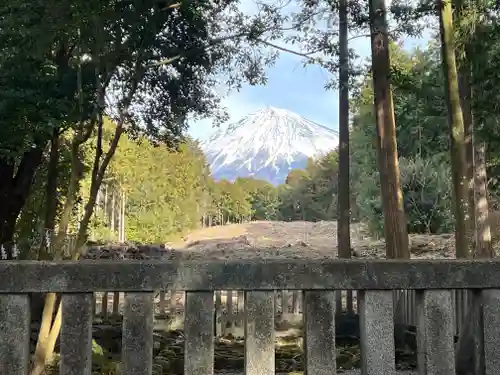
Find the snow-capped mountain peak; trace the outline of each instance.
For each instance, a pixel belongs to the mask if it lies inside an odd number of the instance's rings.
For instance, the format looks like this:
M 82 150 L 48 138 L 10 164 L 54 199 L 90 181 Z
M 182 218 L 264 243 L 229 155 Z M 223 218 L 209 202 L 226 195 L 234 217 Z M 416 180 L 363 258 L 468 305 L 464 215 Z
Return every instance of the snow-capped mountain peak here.
M 268 106 L 231 124 L 226 128 L 217 130 L 214 134 L 201 144 L 209 162 L 214 177 L 218 179 L 223 178 L 233 180 L 238 177 L 252 177 L 264 179 L 275 184 L 283 183 L 289 171 L 294 168 L 304 168 L 309 157 L 316 158 L 336 148 L 338 144 L 338 134 L 332 130 L 302 117 L 290 111 Z

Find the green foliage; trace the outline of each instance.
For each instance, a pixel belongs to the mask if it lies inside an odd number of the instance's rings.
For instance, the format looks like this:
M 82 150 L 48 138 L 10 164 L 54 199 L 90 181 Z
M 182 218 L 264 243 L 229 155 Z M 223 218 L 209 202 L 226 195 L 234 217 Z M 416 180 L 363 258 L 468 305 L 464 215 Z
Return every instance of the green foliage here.
M 450 211 L 452 199 L 450 178 L 451 178 L 449 155 L 449 132 L 444 97 L 442 70 L 438 46 L 431 41 L 425 50 L 405 51 L 395 45 L 391 49 L 393 94 L 397 131 L 398 151 L 400 158 L 401 183 L 403 189 L 409 232 L 430 232 L 435 233 L 452 231 L 453 217 Z M 358 93 L 352 102 L 354 115 L 352 121 L 351 141 L 352 183 L 352 194 L 357 197 L 355 210 L 358 219 L 369 223 L 373 233 L 382 234 L 383 222 L 380 198 L 376 145 L 376 130 L 374 124 L 373 103 L 370 78 L 368 74 L 357 89 Z M 471 64 L 482 72 L 473 73 L 473 103 L 477 139 L 487 141 L 489 152 L 487 163 L 489 176 L 496 176 L 498 168 L 497 146 L 498 142 L 498 126 L 496 106 L 491 104 L 497 94 L 491 85 L 496 82 L 491 73 L 483 74 L 494 64 L 495 58 L 488 62 L 498 48 L 498 43 L 477 32 L 475 42 L 482 45 L 481 53 L 474 57 Z M 493 32 L 494 26 L 481 26 Z M 475 65 L 481 60 L 481 68 Z
M 417 49 L 409 53 L 393 43 L 391 48 L 392 56 L 392 68 L 393 96 L 397 130 L 398 151 L 400 158 L 400 170 L 405 210 L 407 215 L 408 231 L 412 233 L 430 233 L 446 232 L 452 230 L 453 216 L 450 211 L 451 203 L 451 174 L 449 166 L 449 139 L 444 102 L 444 92 L 442 86 L 442 76 L 439 58 L 435 45 L 431 44 L 425 51 Z M 369 74 L 360 84 L 359 93 L 353 102 L 354 106 L 353 124 L 351 134 L 352 192 L 356 199 L 354 211 L 358 220 L 366 222 L 374 235 L 379 236 L 383 234 L 383 215 L 380 196 L 380 179 L 378 171 L 378 157 L 376 147 L 376 130 L 374 123 L 373 102 L 370 78 Z
M 215 87 L 223 77 L 228 88 L 239 87 L 244 79 L 254 85 L 266 82 L 264 67 L 274 61 L 276 54 L 255 50 L 260 43 L 272 48 L 272 41 L 279 37 L 302 46 L 305 64 L 318 64 L 333 74 L 338 70 L 336 28 L 322 28 L 317 25 L 331 21 L 338 5 L 329 1 L 301 3 L 297 13 L 286 16 L 280 13 L 280 6 L 258 4 L 259 13 L 249 17 L 238 10 L 238 1 L 206 2 L 183 2 L 174 9 L 159 9 L 157 0 L 130 3 L 91 0 L 83 2 L 19 1 L 0 5 L 0 126 L 0 172 L 7 171 L 0 184 L 0 198 L 10 203 L 15 168 L 34 145 L 42 151 L 56 128 L 62 133 L 58 171 L 58 215 L 67 195 L 71 166 L 70 144 L 78 127 L 89 131 L 89 138 L 78 152 L 85 169 L 69 230 L 77 229 L 92 183 L 90 175 L 98 148 L 96 122 L 82 121 L 97 117 L 96 110 L 109 115 L 104 127 L 103 154 L 107 153 L 118 123 L 126 133 L 104 179 L 106 198 L 126 196 L 125 216 L 127 239 L 143 242 L 159 242 L 201 226 L 253 220 L 331 220 L 337 217 L 337 155 L 334 151 L 317 161 L 310 160 L 305 169 L 290 171 L 285 184 L 275 187 L 263 181 L 248 178 L 235 181 L 213 181 L 198 144 L 184 136 L 188 119 L 214 116 L 217 121 L 225 118 Z M 397 43 L 391 43 L 391 72 L 402 182 L 410 232 L 443 232 L 451 229 L 449 167 L 449 140 L 439 49 L 432 43 L 424 50 L 404 51 Z M 465 10 L 456 26 L 458 59 L 463 62 L 467 51 L 474 55 L 468 62 L 472 71 L 473 105 L 477 139 L 488 141 L 488 173 L 496 177 L 500 158 L 497 151 L 500 140 L 498 78 L 500 55 L 500 29 L 491 12 L 492 1 Z M 354 85 L 357 68 L 351 67 L 352 99 L 351 160 L 352 218 L 369 223 L 374 233 L 381 233 L 382 225 L 371 75 L 367 73 Z M 46 151 L 33 181 L 33 188 L 17 221 L 17 238 L 30 238 L 43 232 L 48 165 Z M 416 9 L 399 0 L 390 6 L 398 28 L 391 35 L 419 32 L 419 23 L 432 7 L 419 5 Z M 116 225 L 110 225 L 109 208 L 101 198 L 90 224 L 92 237 L 109 240 L 117 238 Z M 367 23 L 366 4 L 349 2 L 351 31 L 365 34 Z M 294 30 L 285 35 L 280 28 L 291 22 Z M 101 87 L 106 97 L 105 104 L 97 103 Z M 0 210 L 0 225 L 8 215 L 3 206 Z
M 92 354 L 99 355 L 101 356 L 104 355 L 104 351 L 102 347 L 94 340 L 96 339 L 92 339 Z
M 15 242 L 20 248 L 21 253 L 23 257 L 29 257 L 34 256 L 33 251 L 37 251 L 43 237 L 48 235 L 53 240 L 53 233 L 45 233 L 45 224 L 44 219 L 47 213 L 48 207 L 46 203 L 46 194 L 49 163 L 49 150 L 47 149 L 43 156 L 42 161 L 34 177 L 33 185 L 27 198 L 26 203 L 22 209 L 16 224 Z M 59 155 L 57 167 L 57 183 L 55 213 L 56 221 L 60 216 L 62 206 L 66 198 L 67 191 L 71 170 L 71 156 L 70 152 L 71 132 L 67 132 L 59 137 Z M 88 172 L 90 167 L 92 154 L 88 148 L 83 148 L 81 154 L 82 159 L 87 162 L 84 169 Z M 78 223 L 75 217 L 70 224 L 70 229 L 74 230 Z
M 189 139 L 177 148 L 169 148 L 163 145 L 154 146 L 147 138 L 132 139 L 126 136 L 121 139 L 114 158 L 109 168 L 105 181 L 105 188 L 100 190 L 107 192 L 107 209 L 104 197 L 99 200 L 91 225 L 91 238 L 98 240 L 114 240 L 118 238 L 116 224 L 112 230 L 110 220 L 110 208 L 113 193 L 116 201 L 123 191 L 126 197 L 125 214 L 126 239 L 142 243 L 161 243 L 175 238 L 202 225 L 217 225 L 240 222 L 247 220 L 276 220 L 279 203 L 278 189 L 266 182 L 249 178 L 237 179 L 234 183 L 223 180 L 215 182 L 210 175 L 206 160 L 197 143 Z M 111 123 L 107 123 L 104 134 L 104 139 L 109 138 L 111 131 Z M 88 184 L 88 174 L 81 185 Z M 115 209 L 115 218 L 120 214 Z
M 228 222 L 238 222 L 251 216 L 252 212 L 252 206 L 246 191 L 242 187 L 237 184 L 234 184 L 226 180 L 221 180 L 216 185 L 216 193 L 214 197 L 214 203 L 222 216 L 222 220 L 221 224 Z
M 278 214 L 278 210 L 280 202 L 280 198 L 276 187 L 265 181 L 251 178 L 239 178 L 235 181 L 234 185 L 241 188 L 244 191 L 251 206 L 251 216 L 253 220 L 276 220 Z
M 0 54 L 0 117 L 0 159 L 18 158 L 35 144 L 41 147 L 50 138 L 54 128 L 69 120 L 74 119 L 75 100 L 73 96 L 75 84 L 67 86 L 68 70 L 55 65 L 54 56 L 47 52 L 54 48 L 62 33 L 73 34 L 76 30 L 63 30 L 61 23 L 57 21 L 59 9 L 54 9 L 44 1 L 13 1 L 0 4 L 0 43 L 2 47 Z
M 280 35 L 280 27 L 285 19 L 278 14 L 275 6 L 265 6 L 254 16 L 246 16 L 237 8 L 237 1 L 183 2 L 171 7 L 154 0 L 135 2 L 91 1 L 29 2 L 23 0 L 0 5 L 0 84 L 2 91 L 0 98 L 0 170 L 2 174 L 0 184 L 0 199 L 11 202 L 11 196 L 22 195 L 14 203 L 0 209 L 0 242 L 11 243 L 16 219 L 28 196 L 35 168 L 42 163 L 38 160 L 25 176 L 15 177 L 16 163 L 34 147 L 40 154 L 56 129 L 62 133 L 72 129 L 72 149 L 87 148 L 89 139 L 95 140 L 92 152 L 97 156 L 82 160 L 93 172 L 92 179 L 81 182 L 81 197 L 89 202 L 80 213 L 76 207 L 68 229 L 78 228 L 78 242 L 84 238 L 93 209 L 95 197 L 109 161 L 115 151 L 111 147 L 101 152 L 98 119 L 105 114 L 115 122 L 114 134 L 117 141 L 123 131 L 133 138 L 147 138 L 152 144 L 173 147 L 183 143 L 188 119 L 210 117 L 220 120 L 226 115 L 220 107 L 219 90 L 213 90 L 224 79 L 225 88 L 238 87 L 243 80 L 253 84 L 265 83 L 264 66 L 273 62 L 276 54 L 257 50 L 257 39 L 273 40 Z M 78 156 L 73 153 L 71 169 L 74 176 L 66 198 L 63 193 L 60 202 L 67 201 L 71 210 L 80 172 Z M 184 199 L 186 203 L 178 209 L 194 212 L 195 200 L 187 189 L 166 196 L 165 200 L 174 198 Z M 182 219 L 177 211 L 177 219 L 171 223 L 174 231 L 195 225 L 199 221 L 190 216 Z M 188 181 L 195 169 L 186 168 L 175 178 Z M 21 228 L 20 233 L 39 231 L 38 224 L 31 221 L 28 229 Z M 158 212 L 148 212 L 150 220 L 165 217 Z M 22 191 L 10 181 L 25 181 Z M 60 226 L 62 236 L 68 227 L 65 218 Z M 33 219 L 35 211 L 26 208 L 25 213 Z
M 408 213 L 407 218 L 410 232 L 415 233 L 439 233 L 452 231 L 454 222 L 452 208 L 452 192 L 451 169 L 449 164 L 438 158 L 431 158 L 425 159 L 418 157 L 414 160 L 400 159 L 401 184 L 403 191 L 405 204 L 405 208 Z
M 184 143 L 177 149 L 169 149 L 165 146 L 154 146 L 145 138 L 134 140 L 124 136 L 120 141 L 120 145 L 109 170 L 107 180 L 108 194 L 114 189 L 119 192 L 115 194 L 118 198 L 123 191 L 126 197 L 125 216 L 126 238 L 132 241 L 137 241 L 143 243 L 162 242 L 171 237 L 198 226 L 207 202 L 207 187 L 205 182 L 209 177 L 207 173 L 206 163 L 195 142 Z M 109 232 L 109 228 L 106 224 L 106 219 L 109 214 L 103 210 L 104 202 L 100 201 L 97 211 L 96 218 L 101 217 L 100 222 L 96 220 L 91 232 L 94 238 L 99 238 Z
M 404 51 L 400 45 L 391 43 L 393 95 L 396 121 L 401 180 L 409 233 L 434 233 L 447 232 L 453 229 L 451 176 L 449 160 L 449 138 L 443 87 L 439 82 L 443 80 L 437 46 L 431 43 L 426 50 Z M 378 171 L 378 158 L 376 144 L 377 136 L 374 121 L 372 84 L 371 77 L 368 72 L 355 89 L 356 94 L 351 101 L 351 108 L 353 112 L 350 138 L 351 164 L 351 175 L 352 219 L 367 223 L 372 233 L 377 236 L 383 235 L 383 215 L 380 196 L 380 179 Z M 278 217 L 284 220 L 330 220 L 336 218 L 336 154 L 331 152 L 328 164 L 324 159 L 316 163 L 310 162 L 305 169 L 291 171 L 284 186 L 280 188 L 281 203 Z
M 280 187 L 281 202 L 279 208 L 279 218 L 286 221 L 297 220 L 315 221 L 322 220 L 331 220 L 336 218 L 337 212 L 337 202 L 336 197 L 337 193 L 338 159 L 337 151 L 333 151 L 316 161 L 311 159 L 304 170 L 292 170 L 287 177 L 285 186 Z
M 449 164 L 438 158 L 432 158 L 426 159 L 418 156 L 414 159 L 400 158 L 401 185 L 403 193 L 405 210 L 407 214 L 408 232 L 413 233 L 445 233 L 453 230 L 452 195 L 451 170 Z M 379 178 L 378 173 L 373 173 L 371 179 L 365 179 L 363 184 L 358 184 L 356 193 L 357 197 L 356 204 L 358 208 L 360 217 L 368 226 L 371 232 L 377 237 L 383 235 L 383 214 L 380 196 Z

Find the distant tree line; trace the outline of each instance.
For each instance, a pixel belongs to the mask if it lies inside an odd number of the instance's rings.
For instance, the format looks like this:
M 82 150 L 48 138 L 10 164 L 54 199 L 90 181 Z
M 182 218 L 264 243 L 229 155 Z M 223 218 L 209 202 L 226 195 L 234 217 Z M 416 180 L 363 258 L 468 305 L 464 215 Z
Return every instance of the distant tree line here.
M 143 243 L 160 243 L 179 237 L 188 231 L 204 227 L 260 220 L 327 220 L 335 218 L 336 210 L 335 193 L 336 185 L 337 153 L 333 152 L 318 161 L 309 160 L 307 167 L 303 170 L 292 170 L 283 185 L 275 186 L 265 181 L 252 178 L 239 178 L 232 182 L 225 180 L 215 181 L 212 177 L 205 157 L 197 141 L 187 138 L 175 148 L 163 144 L 155 145 L 145 137 L 133 138 L 123 134 L 108 168 L 96 200 L 95 209 L 89 224 L 88 238 L 95 241 L 116 241 L 120 239 Z M 22 246 L 24 238 L 28 242 L 26 252 L 30 249 L 35 237 L 42 236 L 44 217 L 49 208 L 43 203 L 47 185 L 47 169 L 51 159 L 47 158 L 43 162 L 26 205 L 21 212 L 16 237 Z M 82 149 L 81 155 L 83 173 L 74 208 L 74 214 L 69 224 L 69 232 L 76 232 L 88 197 L 92 174 L 91 168 L 95 151 L 91 147 Z M 56 216 L 60 217 L 64 204 L 64 189 L 70 176 L 68 169 L 71 157 L 68 143 L 63 136 L 60 147 L 58 193 Z M 112 121 L 105 120 L 102 139 L 107 143 L 112 137 Z

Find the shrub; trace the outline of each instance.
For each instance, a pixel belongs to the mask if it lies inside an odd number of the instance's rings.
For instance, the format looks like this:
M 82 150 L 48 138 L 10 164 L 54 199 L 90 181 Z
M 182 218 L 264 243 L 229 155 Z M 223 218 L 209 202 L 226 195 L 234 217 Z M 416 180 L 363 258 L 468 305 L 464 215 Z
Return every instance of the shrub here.
M 439 158 L 429 159 L 417 158 L 412 160 L 401 158 L 400 163 L 401 186 L 403 191 L 405 211 L 407 216 L 408 233 L 445 233 L 453 230 L 452 191 L 451 171 L 448 163 Z M 383 235 L 383 214 L 380 196 L 379 179 L 378 173 L 374 173 L 370 178 L 358 182 L 357 187 L 358 194 L 357 203 L 361 216 L 368 225 L 371 232 L 375 235 Z M 368 183 L 371 179 L 372 183 Z

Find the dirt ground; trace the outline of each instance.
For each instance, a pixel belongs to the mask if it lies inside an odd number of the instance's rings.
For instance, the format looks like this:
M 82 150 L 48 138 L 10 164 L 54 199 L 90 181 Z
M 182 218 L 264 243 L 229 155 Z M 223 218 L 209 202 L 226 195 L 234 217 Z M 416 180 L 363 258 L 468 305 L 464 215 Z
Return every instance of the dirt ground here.
M 205 258 L 229 259 L 262 258 L 286 258 L 290 259 L 305 258 L 330 258 L 337 255 L 336 221 L 322 221 L 314 223 L 301 221 L 285 222 L 256 221 L 244 224 L 234 224 L 197 230 L 184 237 L 181 241 L 168 244 L 171 248 L 176 250 L 188 258 L 203 256 Z M 449 234 L 443 235 L 410 235 L 412 258 L 454 258 L 454 236 Z M 351 229 L 351 238 L 354 257 L 367 258 L 381 258 L 385 256 L 384 241 L 371 238 L 364 224 L 352 224 Z
M 315 259 L 330 258 L 337 255 L 337 223 L 333 221 L 308 222 L 300 221 L 289 222 L 271 221 L 257 221 L 248 223 L 227 225 L 200 229 L 186 235 L 178 241 L 165 244 L 147 245 L 115 244 L 103 246 L 90 246 L 83 258 L 92 259 L 220 259 L 234 260 L 255 258 L 264 259 L 301 259 Z M 454 234 L 433 235 L 423 234 L 410 234 L 411 258 L 416 259 L 429 259 L 454 258 Z M 351 242 L 353 258 L 385 258 L 385 245 L 383 240 L 372 239 L 364 223 L 351 224 Z M 494 248 L 498 255 L 500 252 L 500 212 L 493 212 L 490 217 Z

